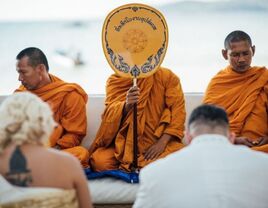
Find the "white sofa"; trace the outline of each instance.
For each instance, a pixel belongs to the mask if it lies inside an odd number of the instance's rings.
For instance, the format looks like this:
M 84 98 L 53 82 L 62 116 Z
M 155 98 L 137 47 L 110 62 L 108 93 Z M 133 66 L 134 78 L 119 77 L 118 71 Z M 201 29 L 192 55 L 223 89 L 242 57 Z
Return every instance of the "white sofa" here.
M 104 179 L 89 180 L 89 186 L 91 193 L 92 200 L 96 207 L 116 207 L 117 203 L 118 207 L 131 207 L 131 204 L 134 202 L 136 194 L 138 188 L 138 184 L 129 184 L 123 181 L 111 178 L 102 178 Z M 95 137 L 97 131 L 101 121 L 101 115 L 104 109 L 104 105 L 105 95 L 89 95 L 89 100 L 87 106 L 87 114 L 88 122 L 87 135 L 82 142 L 82 146 L 88 148 L 92 142 Z M 186 121 L 187 123 L 188 117 L 193 109 L 197 106 L 201 104 L 203 93 L 185 93 L 186 109 L 187 116 Z M 4 96 L 0 96 L 0 103 L 6 97 Z

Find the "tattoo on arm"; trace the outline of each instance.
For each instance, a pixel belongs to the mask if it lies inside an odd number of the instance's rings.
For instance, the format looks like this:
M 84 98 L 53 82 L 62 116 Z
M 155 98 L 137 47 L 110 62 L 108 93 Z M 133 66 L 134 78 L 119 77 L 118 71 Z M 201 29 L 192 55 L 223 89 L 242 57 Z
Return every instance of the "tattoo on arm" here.
M 15 150 L 12 154 L 9 163 L 9 172 L 5 174 L 6 176 L 6 178 L 11 184 L 19 186 L 26 187 L 30 185 L 31 182 L 32 184 L 32 179 L 31 170 L 27 169 L 27 162 L 26 158 L 23 154 L 19 146 L 16 146 Z

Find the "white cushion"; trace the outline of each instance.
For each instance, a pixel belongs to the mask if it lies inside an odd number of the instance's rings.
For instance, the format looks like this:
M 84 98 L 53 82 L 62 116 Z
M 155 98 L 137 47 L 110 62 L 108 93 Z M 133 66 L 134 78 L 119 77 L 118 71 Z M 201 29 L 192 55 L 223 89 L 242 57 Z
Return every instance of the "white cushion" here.
M 100 178 L 102 179 L 98 179 L 90 180 L 88 183 L 93 203 L 98 204 L 124 204 L 133 203 L 135 199 L 139 184 L 132 184 L 124 182 L 124 181 L 112 178 Z

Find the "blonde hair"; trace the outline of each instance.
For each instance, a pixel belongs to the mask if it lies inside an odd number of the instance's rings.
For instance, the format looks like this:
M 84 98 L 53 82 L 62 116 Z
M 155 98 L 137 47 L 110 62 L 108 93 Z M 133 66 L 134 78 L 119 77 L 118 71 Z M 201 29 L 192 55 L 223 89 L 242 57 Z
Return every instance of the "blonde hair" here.
M 28 92 L 20 92 L 12 95 L 5 99 L 0 107 L 0 153 L 11 143 L 18 145 L 29 143 L 34 144 L 46 143 L 56 124 L 55 124 L 50 107 L 43 101 L 35 95 Z

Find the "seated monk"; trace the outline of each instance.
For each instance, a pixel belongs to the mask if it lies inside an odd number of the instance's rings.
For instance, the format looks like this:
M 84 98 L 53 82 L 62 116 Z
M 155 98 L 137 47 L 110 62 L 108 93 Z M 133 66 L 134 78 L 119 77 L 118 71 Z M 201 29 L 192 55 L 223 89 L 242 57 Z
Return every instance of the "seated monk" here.
M 137 83 L 138 87 L 133 87 L 133 81 L 128 78 L 122 78 L 115 74 L 110 77 L 107 82 L 107 93 L 105 103 L 106 107 L 102 117 L 102 122 L 95 139 L 89 150 L 90 156 L 90 165 L 92 169 L 96 171 L 113 170 L 119 169 L 127 172 L 131 171 L 133 159 L 133 112 L 132 108 L 134 103 L 137 103 L 138 143 L 138 169 L 157 159 L 164 157 L 169 154 L 182 148 L 183 146 L 181 140 L 183 137 L 185 117 L 185 110 L 184 97 L 179 78 L 169 70 L 161 67 L 154 75 L 146 78 L 138 79 Z
M 71 153 L 79 159 L 83 167 L 87 168 L 89 156 L 88 151 L 80 145 L 81 141 L 86 134 L 87 123 L 86 114 L 86 109 L 87 95 L 79 85 L 64 82 L 54 75 L 48 73 L 49 67 L 47 59 L 44 53 L 40 49 L 31 47 L 23 50 L 16 57 L 17 61 L 16 68 L 19 75 L 19 80 L 22 84 L 16 92 L 28 91 L 40 97 L 41 99 L 49 104 L 54 114 L 54 118 L 58 125 L 50 138 L 50 146 Z
M 226 38 L 224 44 L 226 48 L 222 50 L 222 54 L 225 59 L 229 61 L 229 66 L 219 72 L 211 81 L 206 91 L 204 99 L 204 103 L 218 105 L 222 107 L 227 111 L 229 118 L 231 131 L 233 131 L 236 135 L 235 143 L 245 145 L 253 149 L 266 152 L 268 153 L 268 88 L 268 70 L 264 67 L 252 67 L 251 64 L 252 58 L 255 52 L 255 47 L 252 43 L 249 35 L 242 31 L 232 31 Z

